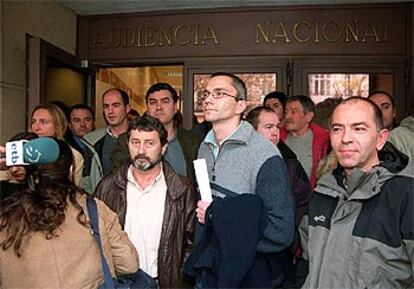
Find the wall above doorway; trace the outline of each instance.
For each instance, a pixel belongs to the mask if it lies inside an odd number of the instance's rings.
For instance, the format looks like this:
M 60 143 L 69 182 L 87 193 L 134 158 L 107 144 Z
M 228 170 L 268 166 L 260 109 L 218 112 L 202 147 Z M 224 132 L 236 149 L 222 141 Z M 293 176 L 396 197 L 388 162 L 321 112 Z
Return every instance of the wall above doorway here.
M 403 1 L 393 0 L 383 0 L 381 1 L 375 0 L 302 0 L 217 0 L 213 1 L 209 0 L 178 0 L 158 1 L 138 0 L 130 1 L 108 0 L 104 1 L 100 0 L 56 0 L 56 2 L 70 9 L 75 13 L 79 15 L 93 15 L 104 14 L 127 13 L 138 12 L 161 11 L 196 9 L 243 7 L 278 6 L 295 5 L 308 5 L 357 4 L 380 3 L 397 3 Z

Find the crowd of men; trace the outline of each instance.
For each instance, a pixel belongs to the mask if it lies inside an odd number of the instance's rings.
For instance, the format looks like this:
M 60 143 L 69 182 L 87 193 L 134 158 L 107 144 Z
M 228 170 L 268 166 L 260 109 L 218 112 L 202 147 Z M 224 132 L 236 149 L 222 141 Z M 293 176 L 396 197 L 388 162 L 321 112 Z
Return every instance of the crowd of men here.
M 160 288 L 182 288 L 190 285 L 196 288 L 366 288 L 414 288 L 414 175 L 413 162 L 414 118 L 410 115 L 396 127 L 394 120 L 396 113 L 394 99 L 386 92 L 372 92 L 368 98 L 356 97 L 347 98 L 334 108 L 328 130 L 314 123 L 315 105 L 309 96 L 299 95 L 288 97 L 283 92 L 272 92 L 264 97 L 263 105 L 246 112 L 248 93 L 244 82 L 233 73 L 214 73 L 209 79 L 202 94 L 204 118 L 211 129 L 202 137 L 179 126 L 176 121 L 178 94 L 168 83 L 156 83 L 149 88 L 145 97 L 147 109 L 144 115 L 130 114 L 129 94 L 118 88 L 108 89 L 101 97 L 106 127 L 95 129 L 95 114 L 89 106 L 82 104 L 73 105 L 68 112 L 68 131 L 64 139 L 83 156 L 82 179 L 79 186 L 104 202 L 118 215 L 123 228 L 138 251 L 140 267 L 158 282 Z M 198 193 L 193 163 L 194 159 L 205 159 L 213 201 L 202 199 Z

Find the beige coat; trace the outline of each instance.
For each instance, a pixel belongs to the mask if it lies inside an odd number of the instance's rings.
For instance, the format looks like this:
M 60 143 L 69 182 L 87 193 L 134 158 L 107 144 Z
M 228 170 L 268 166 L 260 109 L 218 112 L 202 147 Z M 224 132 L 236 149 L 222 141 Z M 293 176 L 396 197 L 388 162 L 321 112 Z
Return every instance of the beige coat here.
M 97 288 L 103 281 L 103 276 L 98 248 L 90 229 L 78 223 L 76 219 L 78 211 L 70 204 L 67 209 L 66 218 L 60 229 L 59 237 L 46 240 L 42 233 L 34 233 L 29 240 L 25 240 L 22 247 L 22 255 L 19 259 L 11 248 L 6 251 L 0 250 L 0 288 L 63 288 L 78 289 Z M 118 273 L 122 274 L 135 272 L 138 268 L 138 255 L 133 245 L 129 240 L 126 234 L 121 228 L 117 215 L 110 210 L 103 202 L 96 200 L 98 209 L 99 221 L 99 227 L 104 248 L 104 253 L 111 269 L 112 274 Z M 86 199 L 84 194 L 78 198 L 86 213 Z M 0 232 L 0 240 L 4 240 L 4 232 Z
M 82 182 L 82 176 L 84 163 L 84 159 L 81 153 L 80 154 L 77 150 L 70 146 L 70 147 L 72 151 L 74 161 L 73 162 L 73 167 L 74 181 L 77 186 L 81 186 Z

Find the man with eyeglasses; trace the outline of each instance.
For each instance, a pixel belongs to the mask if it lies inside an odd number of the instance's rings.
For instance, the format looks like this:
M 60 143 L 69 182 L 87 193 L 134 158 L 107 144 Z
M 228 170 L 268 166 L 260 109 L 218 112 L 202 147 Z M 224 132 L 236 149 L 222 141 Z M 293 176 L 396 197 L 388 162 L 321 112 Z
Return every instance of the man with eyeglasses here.
M 212 123 L 213 127 L 200 146 L 198 158 L 206 160 L 213 197 L 217 199 L 235 197 L 244 194 L 253 194 L 260 197 L 265 207 L 266 223 L 263 234 L 259 239 L 255 248 L 256 257 L 241 286 L 263 288 L 269 288 L 272 280 L 279 277 L 280 269 L 271 268 L 270 264 L 277 266 L 274 258 L 276 254 L 289 246 L 292 242 L 294 229 L 294 207 L 286 167 L 277 147 L 257 133 L 248 122 L 241 120 L 243 114 L 247 106 L 247 96 L 245 84 L 241 79 L 231 73 L 214 73 L 209 80 L 203 94 L 203 111 L 206 120 Z M 205 223 L 206 211 L 210 203 L 200 200 L 196 211 L 198 220 L 201 224 Z M 237 243 L 243 243 L 245 238 L 235 241 L 235 246 L 241 246 Z M 215 218 L 210 216 L 208 211 L 208 218 Z

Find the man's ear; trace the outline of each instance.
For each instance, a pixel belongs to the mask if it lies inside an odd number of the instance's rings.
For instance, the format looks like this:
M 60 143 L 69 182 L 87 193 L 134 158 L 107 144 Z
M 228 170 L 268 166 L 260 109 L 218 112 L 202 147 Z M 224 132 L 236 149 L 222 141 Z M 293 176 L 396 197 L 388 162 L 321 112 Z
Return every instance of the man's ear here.
M 168 145 L 168 143 L 166 144 L 162 147 L 162 155 L 164 155 L 167 149 Z
M 132 107 L 128 104 L 127 106 L 126 104 L 126 110 L 127 114 L 130 112 L 131 108 Z
M 377 139 L 377 146 L 376 144 L 377 151 L 380 151 L 383 147 L 387 141 L 389 136 L 389 130 L 385 128 L 379 132 Z
M 237 104 L 236 114 L 242 115 L 247 108 L 247 102 L 244 100 L 239 100 Z
M 305 116 L 307 123 L 311 123 L 314 117 L 314 112 L 309 112 L 305 114 Z

